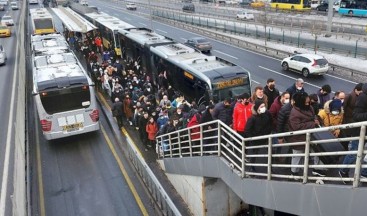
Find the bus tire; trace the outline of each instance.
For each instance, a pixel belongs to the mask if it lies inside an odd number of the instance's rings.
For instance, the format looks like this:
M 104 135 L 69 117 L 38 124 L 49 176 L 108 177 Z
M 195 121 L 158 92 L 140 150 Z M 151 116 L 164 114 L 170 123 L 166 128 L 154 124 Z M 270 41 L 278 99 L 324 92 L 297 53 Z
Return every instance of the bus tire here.
M 353 15 L 353 11 L 351 9 L 349 12 L 348 10 L 348 15 Z

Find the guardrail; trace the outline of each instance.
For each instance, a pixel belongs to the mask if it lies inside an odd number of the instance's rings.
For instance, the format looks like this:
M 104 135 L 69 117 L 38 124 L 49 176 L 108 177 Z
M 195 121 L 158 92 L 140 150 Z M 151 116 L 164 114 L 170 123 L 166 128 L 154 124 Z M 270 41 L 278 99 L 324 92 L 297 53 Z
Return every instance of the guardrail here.
M 204 36 L 208 37 L 237 46 L 242 48 L 256 50 L 257 52 L 261 52 L 279 59 L 290 56 L 295 54 L 279 49 L 275 49 L 258 43 L 246 41 L 246 38 L 239 39 L 231 36 L 222 32 L 216 31 L 220 28 L 209 29 L 193 25 L 189 23 L 184 23 L 177 21 L 157 16 L 153 16 L 154 19 L 168 23 L 179 28 L 186 29 L 190 31 L 195 32 Z M 362 77 L 366 75 L 366 71 L 360 71 L 353 69 L 334 64 L 329 64 L 332 71 L 337 72 L 343 73 L 345 75 L 356 76 L 360 76 Z M 356 78 L 359 79 L 359 77 Z
M 367 165 L 362 165 L 363 155 L 367 153 L 364 147 L 366 139 L 366 130 L 367 122 L 356 123 L 345 125 L 282 133 L 249 138 L 244 138 L 219 120 L 215 120 L 210 122 L 176 131 L 162 135 L 156 137 L 159 156 L 161 158 L 186 157 L 203 156 L 208 155 L 222 157 L 230 164 L 230 168 L 237 170 L 240 176 L 244 178 L 260 177 L 269 180 L 275 179 L 302 180 L 303 184 L 313 181 L 324 184 L 324 181 L 339 182 L 353 182 L 353 187 L 359 187 L 360 182 L 367 182 L 367 179 L 361 179 L 360 173 L 362 168 L 367 168 Z M 351 129 L 352 127 L 360 130 L 360 137 L 336 138 L 321 140 L 312 140 L 313 134 L 338 129 Z M 316 145 L 327 145 L 333 142 L 348 142 L 354 140 L 358 141 L 358 150 L 354 151 L 314 152 L 312 147 Z M 337 162 L 333 164 L 318 164 L 310 165 L 308 160 L 312 157 L 332 157 L 337 158 L 343 155 L 356 155 L 356 162 L 351 165 L 344 165 Z M 309 176 L 309 169 L 316 169 L 329 169 L 330 171 L 342 168 L 354 168 L 354 176 L 344 178 L 337 176 L 332 176 L 328 175 L 324 177 L 313 176 Z M 305 135 L 305 141 L 301 142 L 292 142 L 280 144 L 274 144 L 272 140 L 278 138 L 288 137 L 297 135 Z M 289 168 L 294 167 L 303 169 L 302 175 L 294 175 L 274 173 L 273 169 L 278 168 Z M 274 162 L 280 158 L 290 158 L 295 156 L 302 157 L 304 164 L 296 165 L 291 165 L 284 162 Z M 297 147 L 303 148 L 297 153 L 288 154 L 288 148 Z M 249 145 L 256 140 L 264 143 L 260 145 Z M 280 153 L 273 153 L 277 148 Z M 212 129 L 205 129 L 210 125 Z M 192 136 L 199 136 L 193 140 Z

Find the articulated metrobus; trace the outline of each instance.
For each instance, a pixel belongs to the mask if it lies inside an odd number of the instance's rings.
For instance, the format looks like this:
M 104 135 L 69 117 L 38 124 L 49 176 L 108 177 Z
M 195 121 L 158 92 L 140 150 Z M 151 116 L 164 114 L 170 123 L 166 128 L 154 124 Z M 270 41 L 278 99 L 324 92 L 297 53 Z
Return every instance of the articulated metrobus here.
M 207 56 L 191 48 L 160 35 L 146 28 L 133 28 L 129 29 L 120 30 L 121 47 L 126 50 L 126 57 L 136 59 L 140 59 L 140 64 L 153 78 L 155 83 L 159 73 L 165 71 L 169 84 L 184 95 L 187 100 L 195 101 L 199 104 L 207 104 L 211 101 L 217 102 L 223 100 L 227 97 L 234 97 L 246 92 L 251 94 L 250 72 L 234 64 L 214 56 Z
M 117 56 L 121 56 L 121 47 L 119 43 L 118 32 L 119 29 L 131 28 L 135 27 L 131 25 L 122 21 L 115 17 L 114 17 L 102 12 L 94 12 L 92 13 L 88 13 L 84 14 L 85 18 L 94 25 L 98 28 L 101 34 L 103 45 L 106 48 L 112 48 L 114 49 Z
M 300 11 L 311 10 L 311 1 L 309 0 L 271 0 L 271 8 L 273 8 L 277 10 L 279 9 L 282 10 L 295 10 Z
M 45 139 L 49 140 L 61 138 L 93 131 L 99 130 L 99 112 L 97 106 L 93 84 L 91 80 L 74 54 L 69 50 L 66 42 L 62 35 L 58 34 L 51 34 L 47 35 L 33 35 L 31 38 L 32 52 L 33 94 L 43 134 Z
M 33 8 L 31 9 L 30 10 L 30 14 L 33 31 L 33 34 L 40 35 L 40 34 L 44 34 L 55 33 L 56 32 L 52 15 L 50 14 L 46 8 Z
M 356 16 L 365 17 L 367 16 L 367 0 L 342 0 L 340 3 L 340 7 L 338 13 L 342 15 Z

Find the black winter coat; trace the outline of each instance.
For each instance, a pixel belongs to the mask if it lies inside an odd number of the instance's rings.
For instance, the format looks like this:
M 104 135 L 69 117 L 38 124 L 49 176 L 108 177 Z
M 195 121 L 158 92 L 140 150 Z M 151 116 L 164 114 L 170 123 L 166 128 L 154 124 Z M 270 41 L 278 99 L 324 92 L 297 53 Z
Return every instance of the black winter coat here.
M 271 134 L 272 130 L 272 117 L 269 111 L 267 111 L 262 114 L 258 114 L 252 107 L 253 114 L 248 120 L 246 124 L 245 131 L 245 137 L 248 138 L 265 135 L 267 135 Z M 268 139 L 263 139 L 261 140 L 256 140 L 252 141 L 251 145 L 262 145 L 267 144 Z
M 115 102 L 112 107 L 111 111 L 112 111 L 114 117 L 121 116 L 123 116 L 123 103 L 120 101 L 116 102 Z
M 367 83 L 365 84 L 364 84 L 362 88 L 363 92 L 357 97 L 356 102 L 353 113 L 353 119 L 356 123 L 357 122 L 367 121 Z M 353 130 L 354 132 L 353 134 L 354 136 L 358 136 L 360 132 L 360 130 Z
M 289 104 L 285 104 L 280 110 L 278 114 L 277 123 L 276 129 L 277 133 L 282 133 L 287 132 L 289 131 L 289 127 L 288 122 L 289 116 L 292 109 L 292 107 L 291 103 L 287 103 Z
M 212 116 L 213 116 L 213 119 L 217 119 L 220 120 L 228 126 L 232 124 L 232 116 L 233 110 L 231 106 L 227 107 L 226 108 L 223 102 L 220 102 L 215 105 Z

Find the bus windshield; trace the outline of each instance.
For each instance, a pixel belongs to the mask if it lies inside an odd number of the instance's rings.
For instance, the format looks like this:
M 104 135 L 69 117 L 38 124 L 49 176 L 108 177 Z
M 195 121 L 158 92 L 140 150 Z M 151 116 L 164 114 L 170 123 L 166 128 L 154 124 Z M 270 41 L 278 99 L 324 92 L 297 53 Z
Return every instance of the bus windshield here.
M 247 93 L 251 95 L 251 87 L 249 79 L 249 77 L 239 77 L 229 80 L 225 80 L 214 83 L 213 84 L 213 97 L 215 102 L 223 100 L 228 97 L 233 98 L 244 93 Z
M 39 20 L 34 20 L 34 23 L 35 29 L 53 29 L 53 24 L 51 19 L 37 19 Z
M 41 102 L 46 112 L 51 115 L 51 114 L 63 112 L 73 110 L 85 108 L 89 107 L 91 98 L 89 88 L 89 86 L 85 87 L 78 86 L 78 87 L 67 88 L 65 89 L 52 91 L 42 92 L 40 94 Z

